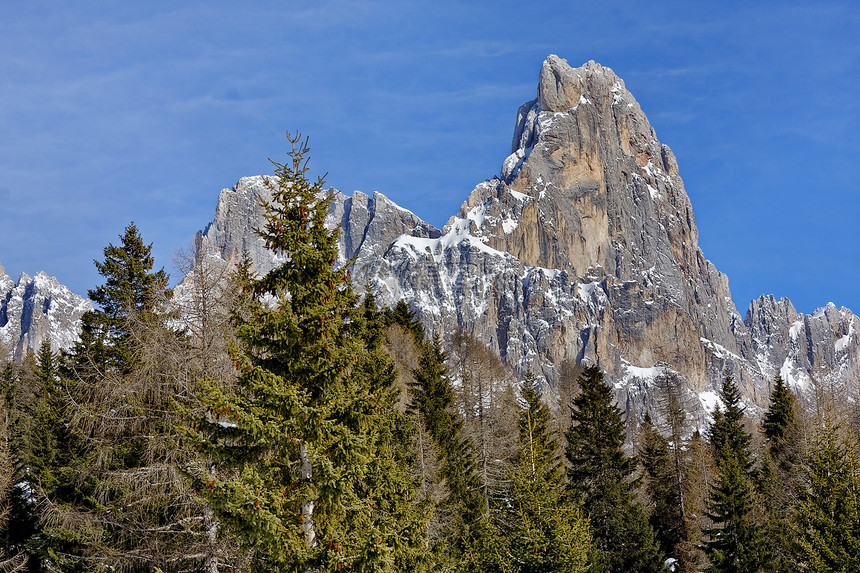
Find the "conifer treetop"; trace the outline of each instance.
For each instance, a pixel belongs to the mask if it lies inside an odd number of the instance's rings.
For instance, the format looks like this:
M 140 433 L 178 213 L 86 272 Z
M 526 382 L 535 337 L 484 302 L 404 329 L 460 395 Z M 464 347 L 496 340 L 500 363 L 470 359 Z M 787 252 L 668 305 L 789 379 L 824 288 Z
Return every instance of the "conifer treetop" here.
M 763 427 L 765 435 L 768 440 L 780 440 L 784 437 L 786 429 L 793 420 L 796 415 L 796 399 L 787 386 L 779 373 L 774 380 L 774 385 L 771 397 L 771 408 L 764 414 Z
M 742 403 L 739 390 L 730 373 L 726 372 L 720 395 L 723 405 L 722 409 L 718 407 L 714 413 L 714 420 L 709 433 L 709 439 L 718 459 L 727 456 L 735 456 L 745 472 L 750 470 L 752 466 L 752 457 L 750 452 L 751 436 L 743 425 L 743 420 L 745 408 Z
M 324 225 L 333 199 L 332 195 L 324 190 L 325 180 L 323 175 L 312 182 L 308 176 L 308 137 L 302 139 L 300 132 L 293 135 L 287 134 L 291 147 L 289 161 L 282 163 L 269 159 L 275 168 L 275 177 L 264 177 L 264 183 L 271 193 L 271 199 L 262 201 L 266 218 L 264 226 L 255 230 L 265 242 L 266 247 L 278 255 L 287 257 L 287 268 L 309 272 L 330 270 L 335 263 L 339 228 L 329 229 Z
M 131 222 L 120 237 L 121 242 L 118 247 L 111 244 L 104 248 L 104 262 L 94 261 L 97 270 L 106 280 L 104 284 L 88 292 L 89 298 L 100 307 L 105 315 L 112 319 L 123 318 L 129 311 L 151 311 L 156 303 L 158 295 L 165 290 L 168 282 L 168 274 L 162 269 L 153 273 L 154 259 L 151 254 L 152 244 L 145 245 L 135 222 Z

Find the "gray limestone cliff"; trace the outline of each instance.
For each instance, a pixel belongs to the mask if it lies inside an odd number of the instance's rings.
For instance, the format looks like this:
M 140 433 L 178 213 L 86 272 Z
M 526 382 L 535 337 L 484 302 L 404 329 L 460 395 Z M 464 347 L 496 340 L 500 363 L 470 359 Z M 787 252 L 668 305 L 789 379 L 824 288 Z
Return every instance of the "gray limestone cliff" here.
M 54 351 L 71 347 L 77 339 L 82 315 L 93 308 L 90 301 L 72 292 L 55 278 L 39 272 L 32 278 L 22 273 L 17 282 L 11 279 L 0 265 L 0 359 L 19 359 L 29 351 L 37 351 L 43 340 L 49 340 Z
M 355 255 L 354 272 L 360 276 L 374 258 L 382 256 L 390 243 L 402 234 L 418 237 L 439 237 L 439 231 L 409 211 L 400 207 L 378 192 L 370 196 L 359 191 L 348 197 L 339 191 L 332 189 L 332 206 L 326 225 L 340 227 L 340 265 Z M 225 261 L 234 260 L 247 251 L 260 274 L 267 272 L 280 261 L 267 249 L 255 230 L 263 226 L 264 212 L 261 201 L 270 199 L 271 195 L 264 181 L 264 176 L 242 177 L 233 188 L 221 190 L 214 218 L 204 231 L 198 232 L 196 241 L 203 252 L 215 253 Z
M 528 368 L 553 384 L 564 363 L 598 363 L 614 384 L 619 401 L 635 412 L 648 401 L 648 389 L 657 373 L 666 366 L 685 377 L 690 394 L 705 408 L 712 405 L 724 371 L 732 370 L 750 406 L 766 406 L 774 376 L 778 371 L 799 391 L 825 380 L 832 385 L 859 379 L 857 319 L 849 310 L 828 306 L 809 316 L 797 314 L 789 301 L 763 297 L 752 303 L 744 320 L 733 304 L 727 278 L 701 253 L 693 211 L 672 150 L 660 142 L 637 101 L 613 71 L 592 61 L 574 69 L 557 56 L 549 56 L 540 70 L 536 99 L 524 103 L 516 114 L 511 155 L 503 161 L 499 176 L 479 184 L 441 231 L 434 228 L 379 194 L 345 196 L 336 190 L 328 224 L 341 227 L 341 262 L 356 255 L 353 277 L 359 289 L 369 284 L 383 305 L 405 299 L 431 333 L 442 336 L 460 326 L 478 337 L 521 374 Z M 221 192 L 214 221 L 198 236 L 199 243 L 225 261 L 247 249 L 262 273 L 277 263 L 252 231 L 263 222 L 258 198 L 266 194 L 261 177 L 241 179 L 235 188 Z
M 778 373 L 795 389 L 811 398 L 810 394 L 817 386 L 828 391 L 844 392 L 849 395 L 858 395 L 860 388 L 860 319 L 847 308 L 839 308 L 830 303 L 810 314 L 797 313 L 787 298 L 776 299 L 770 295 L 761 297 L 751 302 L 745 321 L 752 351 L 750 355 L 759 367 L 762 376 L 770 380 Z

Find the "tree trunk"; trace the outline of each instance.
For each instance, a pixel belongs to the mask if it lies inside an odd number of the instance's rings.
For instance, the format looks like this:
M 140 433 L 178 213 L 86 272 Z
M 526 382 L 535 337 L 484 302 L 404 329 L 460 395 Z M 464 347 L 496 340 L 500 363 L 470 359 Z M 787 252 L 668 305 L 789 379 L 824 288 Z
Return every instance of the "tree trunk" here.
M 301 507 L 304 540 L 307 547 L 310 548 L 315 545 L 315 529 L 313 520 L 314 500 L 307 500 L 302 502 Z M 310 482 L 312 479 L 312 465 L 305 444 L 300 444 L 301 475 L 302 482 Z
M 206 538 L 206 555 L 203 566 L 204 573 L 218 573 L 217 540 L 217 530 L 218 524 L 214 517 L 214 511 L 209 507 L 205 507 L 204 512 L 204 523 Z

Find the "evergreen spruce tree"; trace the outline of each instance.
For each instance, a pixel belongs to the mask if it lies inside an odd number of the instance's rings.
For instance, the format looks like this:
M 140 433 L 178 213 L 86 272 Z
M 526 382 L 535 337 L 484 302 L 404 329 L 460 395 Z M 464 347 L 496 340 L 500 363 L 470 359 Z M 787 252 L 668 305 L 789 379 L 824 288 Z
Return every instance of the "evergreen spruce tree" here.
M 596 544 L 600 554 L 602 571 L 650 572 L 666 571 L 654 534 L 641 507 L 635 499 L 635 484 L 632 476 L 636 468 L 636 460 L 625 455 L 623 449 L 625 431 L 621 412 L 613 402 L 611 390 L 603 381 L 603 374 L 597 366 L 588 366 L 579 379 L 580 392 L 573 400 L 572 424 L 567 433 L 568 485 L 570 496 L 574 503 L 582 500 L 590 521 Z
M 790 425 L 796 422 L 797 411 L 796 400 L 779 373 L 774 380 L 774 384 L 771 396 L 771 402 L 769 410 L 765 414 L 763 422 L 764 434 L 769 443 L 769 448 L 777 450 L 783 446 L 783 442 L 786 438 Z
M 767 446 L 761 455 L 758 473 L 759 488 L 767 511 L 767 520 L 764 526 L 764 538 L 768 548 L 769 559 L 768 571 L 787 572 L 796 570 L 791 558 L 792 546 L 792 513 L 801 476 L 803 440 L 796 397 L 790 391 L 778 373 L 774 381 L 769 410 L 765 413 L 762 426 Z
M 685 528 L 684 517 L 679 510 L 681 493 L 675 478 L 674 462 L 672 454 L 669 450 L 668 440 L 660 434 L 654 426 L 650 415 L 646 413 L 643 428 L 639 456 L 645 471 L 645 481 L 646 491 L 652 502 L 650 521 L 663 554 L 678 558 L 677 546 L 685 537 Z
M 398 324 L 412 334 L 414 342 L 419 345 L 424 343 L 424 330 L 421 324 L 402 298 L 395 306 L 386 313 L 386 320 L 388 324 Z
M 27 562 L 28 556 L 23 547 L 14 540 L 15 529 L 19 528 L 21 524 L 12 522 L 17 495 L 15 481 L 17 473 L 13 459 L 10 422 L 13 414 L 11 405 L 9 401 L 8 384 L 13 378 L 14 368 L 10 360 L 4 369 L 3 378 L 3 390 L 0 394 L 0 571 L 21 571 Z
M 433 546 L 435 569 L 459 571 L 490 571 L 497 567 L 502 554 L 492 522 L 485 512 L 485 500 L 482 492 L 480 479 L 472 453 L 473 448 L 470 440 L 462 436 L 463 420 L 454 410 L 454 391 L 447 377 L 445 362 L 446 357 L 438 341 L 424 344 L 418 367 L 414 370 L 415 382 L 412 391 L 411 407 L 421 418 L 438 449 L 440 458 L 440 474 L 448 493 L 435 508 L 437 516 L 434 520 L 442 525 Z
M 40 486 L 53 493 L 69 477 L 60 475 L 61 469 L 67 465 L 67 460 L 60 459 L 69 448 L 65 446 L 72 438 L 68 425 L 71 419 L 69 401 L 65 395 L 65 390 L 59 375 L 58 361 L 52 350 L 49 342 L 45 341 L 41 346 L 37 356 L 37 368 L 35 372 L 35 380 L 38 386 L 39 396 L 35 414 L 32 453 L 29 462 L 33 476 L 38 476 Z
M 31 380 L 36 396 L 31 433 L 25 463 L 28 469 L 24 478 L 30 492 L 49 492 L 54 497 L 61 488 L 68 488 L 74 478 L 68 471 L 73 437 L 68 425 L 71 420 L 68 397 L 65 396 L 59 373 L 59 360 L 52 350 L 50 342 L 46 338 L 40 346 Z M 33 557 L 29 566 L 35 570 L 37 563 L 45 558 L 50 539 L 41 529 L 35 504 L 27 503 L 27 515 L 16 516 L 18 534 L 25 538 Z
M 772 484 L 764 484 L 769 510 L 783 515 L 787 513 L 792 500 L 787 492 L 793 492 L 797 473 L 802 461 L 803 443 L 804 439 L 797 399 L 787 386 L 781 376 L 777 374 L 774 383 L 769 410 L 765 413 L 762 425 L 767 446 L 766 451 L 766 459 L 771 466 L 770 471 L 773 480 Z
M 429 510 L 427 539 L 431 554 L 429 571 L 493 571 L 499 569 L 502 551 L 494 525 L 487 513 L 472 441 L 464 432 L 464 419 L 457 410 L 454 390 L 448 378 L 447 368 L 448 356 L 441 350 L 441 342 L 425 340 L 424 328 L 402 300 L 387 312 L 387 323 L 402 328 L 401 333 L 410 334 L 418 352 L 408 385 L 409 403 L 408 410 L 418 430 L 415 445 L 420 455 L 415 472 L 421 479 L 421 500 Z
M 204 508 L 200 506 L 176 469 L 189 455 L 174 428 L 177 417 L 170 404 L 188 394 L 191 382 L 184 337 L 169 326 L 167 275 L 163 270 L 154 271 L 150 245 L 145 244 L 133 223 L 126 228 L 119 245 L 104 248 L 105 261 L 95 263 L 106 282 L 88 293 L 98 307 L 84 315 L 80 342 L 67 354 L 58 381 L 44 362 L 45 395 L 39 418 L 46 428 L 36 466 L 45 542 L 43 548 L 49 567 L 65 571 L 92 570 L 149 571 L 156 567 L 166 571 L 179 571 L 204 564 L 208 540 L 204 534 Z
M 808 486 L 801 492 L 800 501 L 795 514 L 797 529 L 795 550 L 796 570 L 808 571 L 816 573 L 835 572 L 860 572 L 860 458 L 857 453 L 858 444 L 840 434 L 842 429 L 829 415 L 825 415 L 818 430 L 813 438 L 807 457 L 807 474 Z
M 709 539 L 706 543 L 706 554 L 710 562 L 708 573 L 733 572 L 742 573 L 759 571 L 767 561 L 760 526 L 755 511 L 757 503 L 750 445 L 751 437 L 743 425 L 743 408 L 741 404 L 739 390 L 727 372 L 720 395 L 724 410 L 716 408 L 709 438 L 720 474 L 717 481 L 712 487 L 708 501 L 708 516 L 715 525 L 708 531 Z
M 753 464 L 750 447 L 752 438 L 743 426 L 744 408 L 741 402 L 740 392 L 731 375 L 727 371 L 720 393 L 722 409 L 719 405 L 714 413 L 714 421 L 710 429 L 709 440 L 718 461 L 723 457 L 734 456 L 744 472 L 751 472 Z
M 362 377 L 369 381 L 370 394 L 386 407 L 378 411 L 373 445 L 375 451 L 362 486 L 368 492 L 369 504 L 377 513 L 375 527 L 391 539 L 391 555 L 376 567 L 380 570 L 411 571 L 420 572 L 427 566 L 426 535 L 427 512 L 417 499 L 417 480 L 409 473 L 415 462 L 414 437 L 414 423 L 401 411 L 400 388 L 396 385 L 397 373 L 394 363 L 384 350 L 386 315 L 378 309 L 372 292 L 368 290 L 360 309 L 360 320 L 356 323 L 363 328 L 355 333 L 364 343 L 365 359 L 358 363 Z
M 77 378 L 100 376 L 110 373 L 126 373 L 132 368 L 134 361 L 134 350 L 130 340 L 129 317 L 133 315 L 139 320 L 152 319 L 164 297 L 171 295 L 167 289 L 168 276 L 163 269 L 153 272 L 154 260 L 151 254 L 152 244 L 146 245 L 133 221 L 120 237 L 120 245 L 109 244 L 104 250 L 104 262 L 94 261 L 99 274 L 105 278 L 105 283 L 87 292 L 89 297 L 98 308 L 83 315 L 80 339 L 69 355 Z
M 73 508 L 81 506 L 92 497 L 94 481 L 86 467 L 90 450 L 86 439 L 73 424 L 74 400 L 77 396 L 73 379 L 61 376 L 61 360 L 51 352 L 49 344 L 44 344 L 40 349 L 35 376 L 39 397 L 34 415 L 34 428 L 29 467 L 28 483 L 36 500 L 37 522 L 30 528 L 28 546 L 32 556 L 30 562 L 31 566 L 38 562 L 44 568 L 70 572 L 84 571 L 84 560 L 90 528 L 86 520 L 65 519 L 74 515 Z
M 250 297 L 247 307 L 235 317 L 237 344 L 233 355 L 239 374 L 235 389 L 225 389 L 207 381 L 202 396 L 207 413 L 205 417 L 186 416 L 192 427 L 190 434 L 214 462 L 212 470 L 195 474 L 196 486 L 218 516 L 255 555 L 256 567 L 268 571 L 403 571 L 413 569 L 421 563 L 424 519 L 412 499 L 416 484 L 407 474 L 409 460 L 402 449 L 408 424 L 394 407 L 397 398 L 391 362 L 378 351 L 371 325 L 351 288 L 347 270 L 335 268 L 338 234 L 323 225 L 332 199 L 323 197 L 322 178 L 312 184 L 307 177 L 307 144 L 297 136 L 290 138 L 293 146 L 286 165 L 275 163 L 277 176 L 266 180 L 272 198 L 264 204 L 267 217 L 265 228 L 258 230 L 267 246 L 286 261 L 258 280 L 249 280 L 244 286 Z
M 522 398 L 525 403 L 519 418 L 519 440 L 518 457 L 510 475 L 513 486 L 511 499 L 503 514 L 506 549 L 505 569 L 509 571 L 542 573 L 559 572 L 583 572 L 588 570 L 594 552 L 588 523 L 583 514 L 580 504 L 567 504 L 564 500 L 564 471 L 559 454 L 559 446 L 551 427 L 552 421 L 547 407 L 542 402 L 536 382 L 531 374 L 527 373 L 522 389 Z
M 47 441 L 55 443 L 52 438 L 59 425 L 44 425 L 43 419 L 46 409 L 44 405 L 46 390 L 37 360 L 33 353 L 27 353 L 19 364 L 7 363 L 0 377 L 2 399 L 7 405 L 2 421 L 9 430 L 7 436 L 8 441 L 10 470 L 9 478 L 11 485 L 8 500 L 6 528 L 0 528 L 0 535 L 8 553 L 17 553 L 25 550 L 31 555 L 26 571 L 39 571 L 46 537 L 40 528 L 37 499 L 32 494 L 38 491 L 40 469 L 45 466 L 41 463 L 42 445 Z M 49 362 L 54 362 L 49 343 L 46 339 L 39 350 L 40 362 L 45 363 L 46 349 Z

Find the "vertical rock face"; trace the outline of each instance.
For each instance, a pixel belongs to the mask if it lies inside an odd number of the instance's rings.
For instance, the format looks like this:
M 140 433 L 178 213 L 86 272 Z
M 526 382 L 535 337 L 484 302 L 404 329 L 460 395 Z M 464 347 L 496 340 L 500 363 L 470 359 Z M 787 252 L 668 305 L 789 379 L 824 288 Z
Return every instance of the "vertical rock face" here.
M 566 360 L 598 362 L 622 388 L 637 387 L 644 372 L 662 361 L 683 374 L 698 393 L 717 385 L 724 367 L 733 368 L 754 394 L 763 381 L 745 362 L 745 325 L 733 304 L 726 279 L 701 253 L 692 209 L 671 150 L 660 142 L 637 102 L 613 71 L 593 62 L 575 70 L 553 55 L 543 63 L 538 84 L 538 97 L 520 107 L 514 129 L 512 154 L 504 161 L 500 177 L 478 185 L 433 245 L 399 238 L 369 272 L 383 300 L 390 303 L 402 297 L 412 301 L 424 320 L 442 333 L 456 324 L 467 327 L 521 370 L 529 367 L 553 381 L 559 365 Z
M 439 230 L 418 218 L 415 214 L 397 205 L 381 193 L 370 195 L 357 191 L 350 198 L 336 189 L 331 189 L 332 203 L 326 223 L 331 228 L 340 227 L 338 265 L 352 260 L 355 277 L 363 277 L 365 269 L 377 258 L 383 256 L 389 244 L 401 235 L 429 238 L 439 236 Z M 258 274 L 264 274 L 283 261 L 268 250 L 256 230 L 266 224 L 262 202 L 272 198 L 263 176 L 242 177 L 232 188 L 221 190 L 213 221 L 203 230 L 197 233 L 196 242 L 200 249 L 200 256 L 214 256 L 223 261 L 237 260 L 245 251 L 249 254 Z M 177 296 L 181 301 L 190 277 L 186 277 L 177 287 Z
M 375 259 L 383 255 L 390 243 L 403 234 L 418 237 L 439 237 L 439 231 L 409 211 L 400 207 L 378 192 L 369 196 L 357 190 L 351 198 L 331 188 L 332 204 L 326 223 L 332 228 L 337 227 L 341 230 L 339 244 L 339 264 L 344 264 L 354 256 L 353 266 L 356 276 L 363 276 L 364 269 Z M 214 219 L 203 231 L 198 232 L 197 241 L 202 253 L 216 255 L 224 261 L 236 260 L 246 251 L 254 263 L 256 272 L 262 274 L 282 262 L 269 251 L 255 230 L 265 225 L 262 201 L 272 199 L 263 176 L 242 177 L 234 187 L 221 190 Z
M 829 306 L 807 317 L 796 312 L 789 301 L 763 297 L 752 303 L 744 320 L 733 305 L 727 278 L 703 256 L 691 206 L 672 149 L 661 143 L 633 95 L 610 69 L 593 62 L 574 69 L 557 56 L 549 56 L 540 70 L 536 99 L 524 103 L 517 112 L 510 156 L 503 161 L 500 176 L 479 184 L 440 232 L 377 193 L 370 196 L 357 192 L 350 198 L 336 191 L 328 224 L 341 227 L 341 263 L 355 256 L 353 276 L 359 289 L 369 284 L 382 303 L 392 305 L 404 298 L 431 332 L 443 336 L 459 326 L 475 334 L 521 374 L 528 368 L 553 383 L 563 362 L 598 363 L 614 383 L 619 401 L 635 412 L 648 400 L 648 386 L 660 369 L 667 366 L 684 376 L 702 405 L 711 404 L 725 369 L 733 372 L 749 404 L 766 406 L 773 376 L 779 371 L 795 387 L 803 390 L 822 380 L 835 384 L 858 379 L 858 320 L 850 311 Z M 200 236 L 201 243 L 226 260 L 247 249 L 262 273 L 277 263 L 251 230 L 263 222 L 258 198 L 267 196 L 261 177 L 241 179 L 235 188 L 222 191 L 214 222 Z
M 832 302 L 810 314 L 797 313 L 788 299 L 783 298 L 776 300 L 772 295 L 763 297 L 751 302 L 745 321 L 751 342 L 754 357 L 763 376 L 770 379 L 778 373 L 793 387 L 802 392 L 810 392 L 818 385 L 828 390 L 857 392 L 860 388 L 860 342 L 857 337 L 860 332 L 860 319 L 846 308 L 838 308 Z
M 19 359 L 29 351 L 37 351 L 43 340 L 49 340 L 54 350 L 64 349 L 72 346 L 78 337 L 80 317 L 93 308 L 91 302 L 73 293 L 66 287 L 60 284 L 55 277 L 50 277 L 41 271 L 32 278 L 22 273 L 17 283 L 7 276 L 4 269 L 0 265 L 0 359 Z

